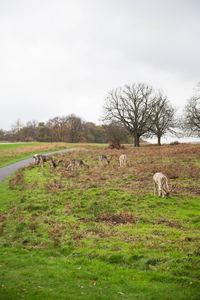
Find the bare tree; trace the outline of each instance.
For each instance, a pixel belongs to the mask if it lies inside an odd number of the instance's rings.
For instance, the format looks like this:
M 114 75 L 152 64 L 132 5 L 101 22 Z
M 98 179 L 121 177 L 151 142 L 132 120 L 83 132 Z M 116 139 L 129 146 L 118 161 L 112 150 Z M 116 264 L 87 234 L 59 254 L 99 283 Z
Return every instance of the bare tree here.
M 50 137 L 51 137 L 51 141 L 54 141 L 59 142 L 57 141 L 63 142 L 65 139 L 66 129 L 67 125 L 67 121 L 66 117 L 56 117 L 54 118 L 49 120 L 46 125 L 49 129 Z
M 126 129 L 134 138 L 134 144 L 137 148 L 140 144 L 140 137 L 149 131 L 151 126 L 151 117 L 153 110 L 154 96 L 152 87 L 149 86 L 142 83 L 138 83 L 140 84 L 127 85 L 123 88 L 113 90 L 107 95 L 104 107 L 104 112 L 103 121 L 116 121 L 121 123 Z
M 175 133 L 174 129 L 176 125 L 175 118 L 175 110 L 170 104 L 166 96 L 165 96 L 159 91 L 155 98 L 155 100 L 151 117 L 151 122 L 152 124 L 149 132 L 146 136 L 150 136 L 154 135 L 157 136 L 159 147 L 161 144 L 161 137 L 165 135 L 165 134 L 169 132 L 171 133 Z
M 30 141 L 37 140 L 38 123 L 36 120 L 31 120 L 33 121 L 28 121 L 24 127 L 20 129 L 19 133 L 20 139 L 21 140 Z
M 15 123 L 11 125 L 11 129 L 13 133 L 15 133 L 20 132 L 18 131 L 24 127 L 24 126 L 20 119 L 18 119 Z
M 21 131 L 22 130 L 24 126 L 20 119 L 18 119 L 15 123 L 11 125 L 11 132 L 10 132 L 13 137 L 15 141 L 20 141 L 21 139 L 21 135 L 20 137 Z
M 67 123 L 67 130 L 66 135 L 67 133 L 67 138 L 68 142 L 73 142 L 71 143 L 80 142 L 83 140 L 83 137 L 84 123 L 82 119 L 73 114 L 70 115 L 66 117 Z
M 5 139 L 6 133 L 3 129 L 0 129 L 0 139 L 1 141 Z
M 81 142 L 83 138 L 83 129 L 84 123 L 81 118 L 78 117 L 72 114 L 72 115 L 65 116 L 61 117 L 56 117 L 52 119 L 49 120 L 46 125 L 49 129 L 50 136 L 52 141 L 73 142 Z
M 184 109 L 184 115 L 181 121 L 180 120 L 181 126 L 181 127 L 185 132 L 187 135 L 192 136 L 196 136 L 200 137 L 200 93 L 189 99 Z

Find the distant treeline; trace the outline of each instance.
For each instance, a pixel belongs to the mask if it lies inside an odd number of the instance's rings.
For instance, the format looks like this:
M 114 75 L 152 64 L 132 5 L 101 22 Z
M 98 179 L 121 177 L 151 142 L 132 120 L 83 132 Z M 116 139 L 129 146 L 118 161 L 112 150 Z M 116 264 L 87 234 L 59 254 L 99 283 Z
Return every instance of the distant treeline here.
M 12 125 L 12 129 L 10 131 L 6 131 L 0 128 L 0 141 L 23 142 L 29 142 L 33 141 L 46 142 L 63 142 L 76 143 L 80 142 L 95 143 L 107 143 L 109 140 L 114 139 L 120 140 L 121 143 L 132 143 L 133 140 L 128 132 L 121 126 L 115 122 L 111 122 L 110 124 L 106 125 L 97 125 L 92 122 L 85 122 L 79 117 L 73 114 L 65 116 L 56 117 L 45 122 L 30 121 L 25 125 L 22 124 L 20 120 L 17 120 L 15 124 Z

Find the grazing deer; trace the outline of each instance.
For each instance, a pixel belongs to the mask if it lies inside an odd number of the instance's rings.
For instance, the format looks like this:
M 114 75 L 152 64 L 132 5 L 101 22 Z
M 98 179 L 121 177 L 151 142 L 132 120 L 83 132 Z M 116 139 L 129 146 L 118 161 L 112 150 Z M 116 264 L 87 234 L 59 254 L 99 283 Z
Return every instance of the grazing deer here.
M 73 170 L 75 166 L 88 168 L 89 170 L 89 166 L 86 164 L 81 160 L 75 159 L 71 159 L 69 164 L 67 168 L 68 169 L 72 168 L 71 169 Z
M 109 161 L 106 155 L 99 155 L 99 161 L 103 163 L 103 162 L 107 162 L 108 165 L 110 163 L 110 159 Z
M 38 165 L 39 163 L 39 154 L 36 154 L 33 156 L 35 165 Z
M 123 154 L 121 155 L 120 155 L 119 159 L 120 167 L 124 166 L 125 168 L 126 164 L 127 160 L 126 161 L 126 156 L 127 155 Z
M 169 189 L 168 185 L 168 181 L 167 177 L 163 174 L 159 172 L 158 172 L 156 173 L 155 173 L 153 177 L 154 185 L 154 196 L 156 193 L 156 184 L 158 187 L 158 194 L 160 198 L 161 194 L 163 198 L 164 197 L 168 198 L 170 192 Z
M 56 161 L 56 166 L 60 166 L 65 167 L 65 161 L 62 159 L 60 159 Z
M 55 169 L 56 167 L 56 165 L 52 158 L 53 157 L 51 157 L 47 155 L 45 155 L 35 154 L 33 157 L 35 161 L 36 166 L 37 165 L 41 165 L 43 169 L 44 165 L 44 163 L 47 162 L 50 168 L 51 166 L 52 165 Z

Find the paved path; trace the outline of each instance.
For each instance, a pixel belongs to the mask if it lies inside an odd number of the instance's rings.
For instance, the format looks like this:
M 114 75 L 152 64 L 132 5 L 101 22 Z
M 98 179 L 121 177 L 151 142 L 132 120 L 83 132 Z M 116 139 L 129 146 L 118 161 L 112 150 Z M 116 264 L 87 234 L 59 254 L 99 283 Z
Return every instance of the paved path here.
M 1 183 L 7 178 L 19 169 L 24 167 L 25 166 L 29 165 L 30 163 L 34 162 L 34 160 L 33 158 L 29 158 L 24 160 L 23 160 L 7 166 L 0 168 L 0 183 Z M 66 149 L 53 152 L 47 153 L 44 154 L 53 154 L 62 152 L 66 152 L 71 151 L 76 149 L 74 148 L 70 149 Z

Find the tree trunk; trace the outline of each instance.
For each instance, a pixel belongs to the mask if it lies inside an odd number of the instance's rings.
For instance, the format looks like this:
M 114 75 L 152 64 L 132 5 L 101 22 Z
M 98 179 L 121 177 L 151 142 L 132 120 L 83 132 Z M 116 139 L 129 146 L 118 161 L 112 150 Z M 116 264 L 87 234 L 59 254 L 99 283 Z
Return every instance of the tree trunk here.
M 161 137 L 160 136 L 156 137 L 158 138 L 158 144 L 157 142 L 158 146 L 161 146 Z
M 135 147 L 139 147 L 140 145 L 140 136 L 136 134 L 134 137 L 134 145 Z

